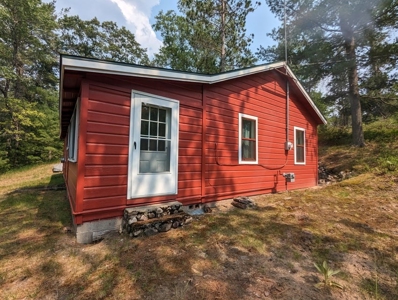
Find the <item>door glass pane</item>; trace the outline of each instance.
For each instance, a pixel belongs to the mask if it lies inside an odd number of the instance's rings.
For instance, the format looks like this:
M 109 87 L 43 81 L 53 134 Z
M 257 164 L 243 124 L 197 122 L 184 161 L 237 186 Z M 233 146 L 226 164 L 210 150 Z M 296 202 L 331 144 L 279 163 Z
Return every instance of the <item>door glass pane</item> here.
M 142 120 L 141 123 L 141 135 L 148 135 L 149 131 L 149 122 L 147 121 Z
M 149 140 L 147 139 L 142 139 L 141 137 L 140 144 L 140 150 L 148 150 L 148 144 Z
M 151 139 L 149 142 L 149 150 L 152 151 L 156 151 L 157 149 L 157 140 L 155 140 Z
M 159 137 L 161 137 L 165 138 L 166 136 L 166 124 L 159 123 Z
M 165 151 L 166 143 L 167 142 L 163 140 L 159 140 L 158 143 L 158 151 Z
M 159 109 L 159 122 L 166 122 L 166 110 L 164 109 Z
M 142 106 L 141 117 L 142 119 L 149 120 L 149 106 L 143 104 Z
M 157 135 L 157 129 L 158 123 L 156 122 L 150 122 L 150 134 L 152 137 L 156 137 Z
M 152 107 L 151 106 L 150 113 L 150 120 L 157 121 L 158 121 L 158 108 Z

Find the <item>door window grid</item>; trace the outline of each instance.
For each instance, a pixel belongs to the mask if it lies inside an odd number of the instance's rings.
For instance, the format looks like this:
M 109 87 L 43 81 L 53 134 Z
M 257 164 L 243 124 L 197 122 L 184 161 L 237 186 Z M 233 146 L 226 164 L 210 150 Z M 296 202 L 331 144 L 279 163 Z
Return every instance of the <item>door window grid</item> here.
M 140 149 L 146 151 L 155 151 L 159 152 L 166 151 L 166 143 L 171 140 L 167 136 L 167 110 L 163 108 L 152 106 L 146 104 L 142 104 L 141 117 L 141 143 Z

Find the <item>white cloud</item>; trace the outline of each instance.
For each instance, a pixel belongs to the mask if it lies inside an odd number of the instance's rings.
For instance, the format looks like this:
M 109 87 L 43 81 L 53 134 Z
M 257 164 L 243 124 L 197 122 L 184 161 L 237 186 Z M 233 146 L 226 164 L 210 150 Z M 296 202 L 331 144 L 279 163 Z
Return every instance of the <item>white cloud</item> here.
M 124 17 L 127 23 L 127 27 L 135 34 L 136 39 L 141 45 L 143 47 L 148 49 L 148 53 L 151 57 L 155 52 L 157 52 L 162 45 L 161 41 L 157 39 L 156 35 L 151 26 L 149 19 L 151 12 L 152 8 L 160 3 L 160 0 L 109 0 L 118 6 Z

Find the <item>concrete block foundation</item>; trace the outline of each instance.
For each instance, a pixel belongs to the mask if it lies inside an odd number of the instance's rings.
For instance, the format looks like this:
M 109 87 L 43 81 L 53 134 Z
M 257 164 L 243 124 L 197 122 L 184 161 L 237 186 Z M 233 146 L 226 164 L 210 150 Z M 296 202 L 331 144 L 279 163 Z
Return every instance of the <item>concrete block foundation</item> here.
M 80 225 L 75 225 L 75 230 L 77 242 L 80 243 L 86 244 L 94 242 L 100 240 L 105 234 L 110 232 L 119 231 L 122 224 L 122 217 L 116 218 L 86 222 Z

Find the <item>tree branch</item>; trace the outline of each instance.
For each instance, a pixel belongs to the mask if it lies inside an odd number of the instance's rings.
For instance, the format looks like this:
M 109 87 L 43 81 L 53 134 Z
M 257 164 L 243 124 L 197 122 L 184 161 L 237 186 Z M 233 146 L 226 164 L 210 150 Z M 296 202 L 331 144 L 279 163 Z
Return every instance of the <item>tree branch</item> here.
M 315 20 L 311 18 L 309 18 L 309 21 L 317 25 L 318 27 L 327 32 L 335 32 L 342 33 L 342 31 L 341 30 L 328 28 L 322 25 L 322 24 Z M 295 9 L 292 7 L 287 7 L 291 10 L 297 14 L 303 17 L 303 18 L 307 18 L 309 17 L 303 14 L 299 11 Z

